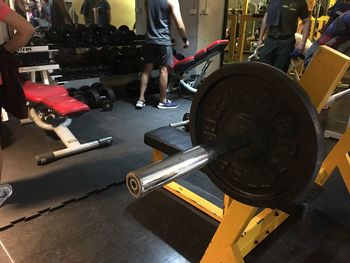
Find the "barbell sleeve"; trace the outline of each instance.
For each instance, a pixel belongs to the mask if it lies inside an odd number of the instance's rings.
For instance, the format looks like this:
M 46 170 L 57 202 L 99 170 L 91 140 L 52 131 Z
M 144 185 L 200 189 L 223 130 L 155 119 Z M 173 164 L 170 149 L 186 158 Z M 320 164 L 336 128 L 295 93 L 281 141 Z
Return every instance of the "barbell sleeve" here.
M 129 192 L 135 197 L 140 197 L 166 184 L 194 171 L 204 167 L 210 162 L 216 159 L 223 154 L 235 151 L 249 145 L 250 139 L 248 133 L 242 130 L 240 130 L 228 139 L 221 140 L 218 142 L 213 142 L 207 145 L 201 146 L 197 146 L 183 152 L 174 155 L 166 159 L 146 166 L 128 173 L 126 181 Z

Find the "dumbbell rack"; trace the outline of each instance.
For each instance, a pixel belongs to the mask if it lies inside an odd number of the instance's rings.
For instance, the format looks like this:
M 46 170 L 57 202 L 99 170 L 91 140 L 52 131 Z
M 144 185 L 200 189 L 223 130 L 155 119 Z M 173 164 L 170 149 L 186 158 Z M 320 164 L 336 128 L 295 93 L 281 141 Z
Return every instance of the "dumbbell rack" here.
M 59 84 L 63 84 L 68 87 L 76 87 L 84 85 L 90 85 L 96 82 L 103 82 L 106 80 L 108 83 L 111 82 L 116 85 L 125 85 L 135 80 L 138 80 L 140 72 L 126 73 L 125 74 L 119 73 L 111 73 L 106 76 L 104 80 L 97 74 L 94 76 L 88 76 L 85 78 L 81 78 L 77 77 L 76 79 L 61 79 L 65 75 L 60 72 L 55 72 L 50 76 Z M 100 49 L 102 47 L 96 46 L 91 47 L 77 47 L 75 48 L 78 54 L 83 53 L 87 51 L 91 48 Z M 139 47 L 143 45 L 143 42 L 139 42 L 132 45 L 118 45 L 112 47 L 117 47 L 134 46 Z M 61 69 L 64 69 L 64 65 L 61 63 Z M 77 65 L 76 68 L 80 68 Z M 118 80 L 115 80 L 117 76 Z M 100 65 L 95 65 L 97 67 Z M 74 65 L 71 66 L 74 68 Z M 94 67 L 94 65 L 90 66 Z M 104 73 L 101 75 L 105 75 Z
M 38 72 L 39 70 L 42 80 L 42 82 L 46 84 L 50 84 L 50 79 L 49 72 L 56 69 L 59 69 L 59 64 L 53 63 L 47 63 L 49 64 L 42 65 L 28 66 L 20 67 L 19 70 L 20 73 L 30 73 L 30 78 L 32 82 L 36 82 L 36 72 Z M 17 52 L 22 54 L 31 53 L 48 52 L 49 56 L 50 62 L 53 62 L 52 57 L 53 59 L 53 53 L 58 51 L 58 49 L 50 49 L 49 46 L 31 46 L 29 47 L 24 47 L 18 50 Z

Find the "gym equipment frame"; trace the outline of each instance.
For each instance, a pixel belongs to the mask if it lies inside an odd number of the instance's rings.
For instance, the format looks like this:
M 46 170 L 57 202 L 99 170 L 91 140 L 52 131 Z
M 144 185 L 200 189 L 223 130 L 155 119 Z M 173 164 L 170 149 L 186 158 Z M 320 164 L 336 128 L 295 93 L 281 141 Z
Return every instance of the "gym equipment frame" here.
M 54 131 L 64 144 L 67 147 L 64 149 L 38 155 L 35 157 L 38 165 L 44 165 L 61 158 L 98 148 L 109 146 L 112 144 L 112 137 L 108 137 L 90 142 L 81 144 L 68 128 L 72 121 L 70 117 L 81 114 L 89 110 L 89 107 L 85 104 L 68 95 L 68 91 L 62 86 L 56 85 L 49 85 L 33 83 L 28 80 L 23 87 L 24 93 L 26 98 L 29 103 L 29 122 L 34 121 L 37 126 L 49 131 Z
M 212 217 L 220 222 L 220 224 L 214 236 L 203 257 L 201 262 L 243 262 L 243 257 L 247 254 L 283 222 L 289 215 L 278 209 L 274 209 L 266 208 L 256 216 L 258 208 L 252 205 L 256 201 L 251 196 L 247 196 L 249 204 L 244 204 L 237 201 L 226 195 L 224 199 L 224 210 L 214 205 L 176 183 L 172 182 L 163 187 Z M 315 59 L 305 72 L 300 83 L 310 96 L 312 102 L 319 112 L 323 107 L 350 64 L 350 58 L 327 47 L 322 47 L 315 55 Z M 350 145 L 350 129 L 348 128 L 341 139 L 334 147 L 323 162 L 316 178 L 314 181 L 316 185 L 323 186 L 331 175 L 337 166 L 350 193 L 350 159 L 349 155 Z M 146 167 L 128 174 L 128 186 L 130 191 L 135 195 L 137 188 L 137 183 L 129 178 L 135 179 L 134 175 L 141 174 L 146 175 L 149 169 Z M 314 78 L 314 74 L 321 68 L 327 72 L 322 78 Z M 153 161 L 162 159 L 162 155 L 158 150 L 153 150 Z M 192 123 L 194 118 L 191 117 L 191 129 L 196 125 Z M 159 171 L 155 164 L 154 171 Z M 210 178 L 215 178 L 212 174 Z M 162 185 L 159 181 L 157 185 Z M 320 87 L 319 82 L 323 84 Z M 318 171 L 318 167 L 314 168 Z

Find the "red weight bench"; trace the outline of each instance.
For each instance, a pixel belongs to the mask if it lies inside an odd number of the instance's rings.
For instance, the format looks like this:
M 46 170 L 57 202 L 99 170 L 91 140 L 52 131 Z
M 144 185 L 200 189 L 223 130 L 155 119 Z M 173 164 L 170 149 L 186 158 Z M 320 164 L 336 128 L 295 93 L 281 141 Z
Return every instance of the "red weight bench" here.
M 189 90 L 192 92 L 196 92 L 203 79 L 208 68 L 211 62 L 211 58 L 223 52 L 226 47 L 230 42 L 227 40 L 217 40 L 206 47 L 200 50 L 192 56 L 187 57 L 181 60 L 178 60 L 174 57 L 173 69 L 169 83 L 169 90 L 172 90 L 176 82 L 178 81 L 180 82 L 180 86 Z M 189 72 L 189 71 L 204 63 L 204 65 L 200 73 L 193 75 L 188 78 L 184 77 L 184 75 Z
M 112 137 L 108 137 L 90 142 L 81 144 L 68 128 L 72 121 L 71 117 L 78 115 L 90 110 L 88 106 L 85 104 L 68 95 L 67 91 L 63 86 L 55 85 L 48 85 L 35 83 L 28 81 L 24 84 L 23 88 L 26 99 L 29 104 L 29 119 L 36 123 L 39 127 L 50 131 L 54 131 L 61 140 L 65 144 L 66 148 L 61 150 L 40 154 L 35 157 L 38 165 L 44 165 L 61 158 L 94 149 L 108 146 L 112 144 Z

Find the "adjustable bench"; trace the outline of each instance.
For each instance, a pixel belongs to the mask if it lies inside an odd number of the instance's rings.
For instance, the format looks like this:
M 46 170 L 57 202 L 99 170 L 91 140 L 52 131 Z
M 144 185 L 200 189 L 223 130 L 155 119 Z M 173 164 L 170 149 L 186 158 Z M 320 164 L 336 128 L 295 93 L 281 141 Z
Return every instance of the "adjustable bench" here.
M 37 155 L 36 158 L 38 165 L 44 165 L 60 158 L 87 151 L 93 149 L 108 146 L 112 144 L 112 137 L 108 137 L 90 142 L 81 144 L 71 132 L 68 128 L 72 121 L 70 117 L 81 114 L 90 110 L 88 106 L 72 97 L 69 96 L 67 91 L 63 86 L 55 85 L 48 85 L 35 83 L 28 81 L 23 86 L 23 88 L 26 99 L 29 103 L 29 118 L 36 123 L 39 127 L 50 131 L 54 131 L 66 146 L 66 148 L 61 150 Z
M 196 92 L 209 66 L 212 61 L 210 59 L 220 53 L 224 51 L 229 42 L 228 40 L 217 40 L 205 48 L 202 49 L 192 56 L 187 57 L 181 60 L 177 60 L 174 56 L 173 71 L 169 83 L 169 90 L 172 90 L 175 83 L 179 81 L 181 86 L 191 91 L 192 92 Z M 205 63 L 200 73 L 195 75 L 188 79 L 184 79 L 183 75 L 198 66 L 203 63 Z

